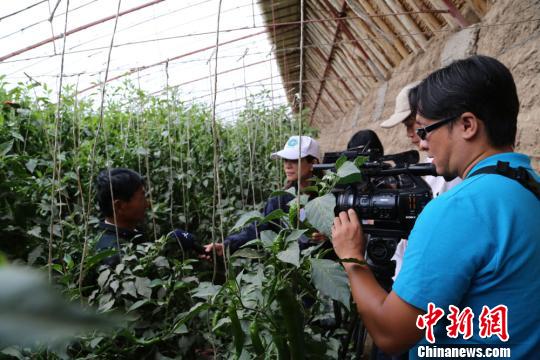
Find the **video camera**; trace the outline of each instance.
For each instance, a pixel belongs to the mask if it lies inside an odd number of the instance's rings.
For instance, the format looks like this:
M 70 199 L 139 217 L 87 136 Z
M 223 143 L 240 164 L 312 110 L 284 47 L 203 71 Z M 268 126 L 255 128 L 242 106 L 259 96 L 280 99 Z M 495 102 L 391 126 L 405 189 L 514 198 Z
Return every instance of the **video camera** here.
M 362 147 L 358 147 L 339 152 L 326 153 L 323 159 L 323 163 L 314 167 L 320 170 L 330 170 L 335 169 L 335 163 L 339 157 L 343 156 L 352 161 L 361 155 L 368 158 L 360 168 L 362 179 L 356 183 L 338 186 L 333 192 L 336 198 L 336 206 L 334 210 L 336 216 L 341 212 L 353 208 L 363 223 L 363 232 L 369 235 L 366 249 L 368 262 L 374 270 L 376 276 L 386 280 L 380 283 L 388 283 L 394 274 L 395 263 L 391 261 L 400 240 L 408 238 L 416 220 L 423 208 L 432 198 L 432 192 L 430 187 L 420 176 L 431 175 L 436 176 L 435 168 L 431 163 L 418 164 L 419 154 L 415 150 L 384 156 L 379 149 L 366 149 Z

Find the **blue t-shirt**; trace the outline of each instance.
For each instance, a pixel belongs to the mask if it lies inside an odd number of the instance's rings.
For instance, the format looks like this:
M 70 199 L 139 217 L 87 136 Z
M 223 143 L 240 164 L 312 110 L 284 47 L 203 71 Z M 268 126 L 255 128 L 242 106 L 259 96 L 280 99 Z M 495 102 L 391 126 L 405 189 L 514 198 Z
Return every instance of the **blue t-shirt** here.
M 396 294 L 407 303 L 426 311 L 430 302 L 444 311 L 444 315 L 434 328 L 435 346 L 466 344 L 486 344 L 498 347 L 510 347 L 512 358 L 519 359 L 540 358 L 540 202 L 533 193 L 515 180 L 493 174 L 482 174 L 467 178 L 460 184 L 430 202 L 420 215 L 410 236 L 401 271 L 393 288 Z M 507 306 L 509 340 L 503 343 L 496 334 L 484 339 L 480 337 L 479 319 L 484 305 L 492 309 L 501 304 Z M 460 311 L 470 306 L 474 315 L 472 338 L 464 340 L 462 333 L 455 339 L 447 336 L 449 305 L 457 306 Z M 538 176 L 531 167 L 529 158 L 525 155 L 514 153 L 502 153 L 486 158 L 474 166 L 469 175 L 483 167 L 496 165 L 498 161 L 508 161 L 512 167 L 524 166 L 538 181 Z M 410 352 L 411 358 L 418 358 L 417 347 L 421 345 L 431 345 L 423 338 Z

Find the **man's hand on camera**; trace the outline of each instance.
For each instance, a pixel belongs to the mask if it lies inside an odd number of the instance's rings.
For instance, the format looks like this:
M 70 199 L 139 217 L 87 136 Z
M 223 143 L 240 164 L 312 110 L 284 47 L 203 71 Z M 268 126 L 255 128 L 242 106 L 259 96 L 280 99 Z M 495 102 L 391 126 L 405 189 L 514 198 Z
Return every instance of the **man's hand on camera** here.
M 338 217 L 335 218 L 332 228 L 332 241 L 334 249 L 340 259 L 354 258 L 363 261 L 365 245 L 364 235 L 358 217 L 353 209 L 349 209 L 348 212 L 341 212 Z
M 210 261 L 213 259 L 213 249 L 215 249 L 216 255 L 219 256 L 223 256 L 224 248 L 223 244 L 221 243 L 216 243 L 212 244 L 208 244 L 204 246 L 204 248 L 205 254 L 198 255 L 200 259 L 202 259 Z

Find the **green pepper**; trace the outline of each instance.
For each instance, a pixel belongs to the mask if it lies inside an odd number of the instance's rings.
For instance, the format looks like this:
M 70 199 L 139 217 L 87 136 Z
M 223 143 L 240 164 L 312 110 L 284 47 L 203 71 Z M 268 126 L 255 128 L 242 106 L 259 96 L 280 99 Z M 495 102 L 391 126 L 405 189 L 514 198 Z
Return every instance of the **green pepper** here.
M 288 349 L 284 340 L 279 331 L 275 331 L 277 332 L 272 332 L 272 339 L 278 353 L 278 360 L 290 360 L 290 357 Z
M 289 220 L 290 226 L 294 228 L 296 226 L 296 222 L 298 211 L 298 204 L 299 203 L 295 202 L 290 206 L 289 211 Z
M 290 287 L 285 288 L 281 288 L 277 293 L 276 299 L 281 309 L 283 320 L 287 333 L 290 353 L 292 360 L 304 359 L 304 319 L 302 310 L 297 300 Z
M 262 342 L 259 333 L 258 323 L 255 319 L 250 325 L 249 329 L 251 340 L 254 350 L 257 355 L 263 355 L 265 351 L 265 349 Z
M 243 331 L 236 311 L 236 308 L 233 303 L 228 310 L 228 314 L 231 321 L 231 325 L 233 334 L 233 341 L 237 356 L 240 356 L 243 347 L 245 335 Z

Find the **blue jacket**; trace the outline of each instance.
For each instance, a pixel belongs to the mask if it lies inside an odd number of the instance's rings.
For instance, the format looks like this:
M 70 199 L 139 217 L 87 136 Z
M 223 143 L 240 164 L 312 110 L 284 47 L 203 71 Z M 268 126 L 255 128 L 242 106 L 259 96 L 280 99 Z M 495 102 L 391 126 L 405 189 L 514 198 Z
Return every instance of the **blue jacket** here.
M 118 249 L 118 243 L 131 242 L 135 242 L 139 244 L 145 242 L 146 240 L 144 233 L 140 231 L 121 228 L 118 228 L 118 242 L 117 241 L 117 235 L 115 226 L 108 224 L 103 221 L 100 221 L 99 228 L 102 234 L 95 248 L 96 252 L 99 252 L 110 249 Z M 111 266 L 116 266 L 120 261 L 120 257 L 118 253 L 105 259 L 102 263 Z
M 275 231 L 276 233 L 280 231 L 280 228 L 274 224 L 267 223 L 263 224 L 252 223 L 240 232 L 228 236 L 224 241 L 224 246 L 229 247 L 231 254 L 249 241 L 257 238 L 262 231 L 269 230 Z M 266 216 L 275 210 L 280 209 L 288 213 L 289 209 L 288 203 L 295 198 L 292 194 L 286 194 L 276 196 L 269 199 L 266 204 L 263 212 L 263 216 Z M 310 246 L 310 241 L 308 237 L 303 236 L 298 239 L 301 250 Z

